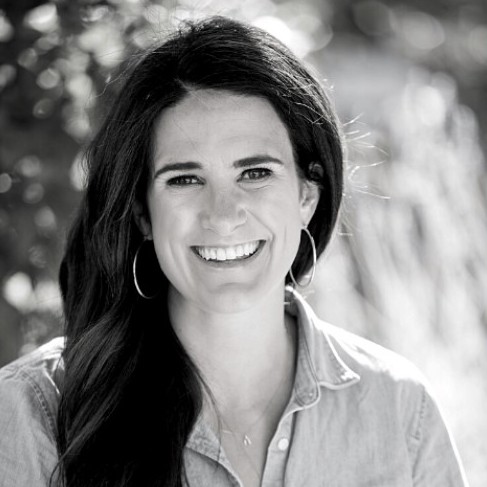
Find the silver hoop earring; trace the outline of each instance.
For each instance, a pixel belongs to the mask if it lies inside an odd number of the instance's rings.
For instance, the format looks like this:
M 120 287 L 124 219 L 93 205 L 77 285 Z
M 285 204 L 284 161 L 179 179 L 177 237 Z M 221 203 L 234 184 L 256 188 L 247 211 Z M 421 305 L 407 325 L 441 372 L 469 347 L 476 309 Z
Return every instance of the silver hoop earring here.
M 306 233 L 309 238 L 311 244 L 313 259 L 313 263 L 310 277 L 309 277 L 307 282 L 305 284 L 301 284 L 296 281 L 292 272 L 292 267 L 289 271 L 290 276 L 292 281 L 296 287 L 306 288 L 311 285 L 314 279 L 317 259 L 316 248 L 314 240 L 311 234 L 307 228 L 303 226 L 302 230 Z
M 141 259 L 140 255 L 139 255 L 142 248 L 144 244 L 152 240 L 144 239 L 139 246 L 135 254 L 132 268 L 133 272 L 133 276 L 135 287 L 137 291 L 140 296 L 146 299 L 152 299 L 156 297 L 160 292 L 159 288 L 155 293 L 149 294 L 144 293 L 141 287 L 137 278 L 137 267 L 138 263 Z M 157 258 L 155 263 L 158 268 Z M 154 262 L 151 263 L 154 264 Z

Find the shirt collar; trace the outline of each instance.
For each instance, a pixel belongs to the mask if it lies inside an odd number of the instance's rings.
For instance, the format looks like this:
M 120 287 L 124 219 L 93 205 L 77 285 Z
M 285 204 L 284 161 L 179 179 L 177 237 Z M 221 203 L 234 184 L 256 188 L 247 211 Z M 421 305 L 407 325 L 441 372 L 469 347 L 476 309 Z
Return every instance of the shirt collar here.
M 332 342 L 326 329 L 326 324 L 317 318 L 310 306 L 298 292 L 291 287 L 287 285 L 285 294 L 286 312 L 297 319 L 298 341 L 296 371 L 293 397 L 300 407 L 308 407 L 318 402 L 321 396 L 321 387 L 336 390 L 344 389 L 360 381 L 360 376 L 349 367 L 342 360 Z M 187 447 L 207 456 L 231 471 L 231 466 L 227 459 L 215 434 L 200 415 L 187 443 Z
M 217 464 L 221 464 L 231 471 L 231 466 L 229 462 L 226 458 L 222 449 L 220 441 L 214 432 L 205 422 L 202 415 L 200 414 L 187 441 L 186 447 L 191 449 L 214 460 Z
M 326 329 L 326 324 L 317 318 L 310 306 L 296 290 L 289 286 L 286 289 L 286 312 L 296 317 L 298 332 L 298 343 L 296 369 L 296 375 L 294 389 L 295 398 L 299 404 L 305 406 L 313 404 L 318 401 L 321 395 L 321 387 L 333 390 L 344 389 L 360 381 L 360 376 L 344 363 L 334 346 Z

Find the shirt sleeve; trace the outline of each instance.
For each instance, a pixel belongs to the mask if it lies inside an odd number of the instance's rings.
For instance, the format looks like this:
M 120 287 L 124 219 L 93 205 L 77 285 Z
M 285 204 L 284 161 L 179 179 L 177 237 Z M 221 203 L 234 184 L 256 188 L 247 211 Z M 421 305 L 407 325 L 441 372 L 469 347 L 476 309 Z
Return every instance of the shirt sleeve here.
M 412 445 L 415 452 L 413 467 L 413 486 L 418 487 L 468 487 L 468 483 L 455 446 L 435 401 L 424 386 L 417 421 L 417 427 L 412 439 Z
M 58 460 L 55 436 L 55 420 L 43 393 L 36 382 L 29 376 L 18 369 L 9 370 L 3 369 L 0 373 L 0 486 L 5 487 L 24 487 L 28 486 L 45 487 L 49 486 L 50 479 Z M 56 485 L 54 476 L 52 486 Z

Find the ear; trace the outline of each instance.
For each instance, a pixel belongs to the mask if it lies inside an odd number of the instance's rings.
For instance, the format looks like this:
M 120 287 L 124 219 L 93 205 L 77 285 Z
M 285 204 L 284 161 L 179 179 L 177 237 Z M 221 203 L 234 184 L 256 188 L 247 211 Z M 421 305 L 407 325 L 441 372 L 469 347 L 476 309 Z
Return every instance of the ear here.
M 320 196 L 320 189 L 317 184 L 311 181 L 307 180 L 301 180 L 300 185 L 300 208 L 301 220 L 304 226 L 308 225 L 316 209 Z
M 144 236 L 146 238 L 152 240 L 152 229 L 150 221 L 146 211 L 144 209 L 142 204 L 138 201 L 136 201 L 133 208 L 133 215 L 136 223 L 140 231 Z

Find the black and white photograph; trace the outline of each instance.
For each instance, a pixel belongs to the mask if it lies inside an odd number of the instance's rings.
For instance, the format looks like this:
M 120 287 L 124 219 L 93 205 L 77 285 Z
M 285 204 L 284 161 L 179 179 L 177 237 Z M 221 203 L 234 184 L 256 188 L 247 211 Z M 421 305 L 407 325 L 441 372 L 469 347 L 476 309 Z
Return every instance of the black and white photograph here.
M 0 0 L 0 487 L 486 487 L 487 480 L 487 2 L 479 0 Z

